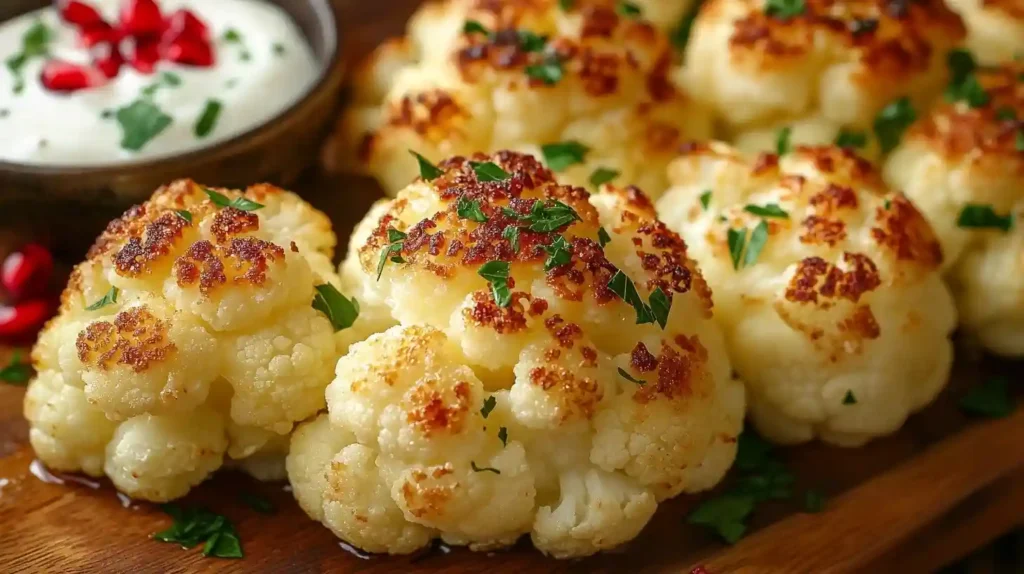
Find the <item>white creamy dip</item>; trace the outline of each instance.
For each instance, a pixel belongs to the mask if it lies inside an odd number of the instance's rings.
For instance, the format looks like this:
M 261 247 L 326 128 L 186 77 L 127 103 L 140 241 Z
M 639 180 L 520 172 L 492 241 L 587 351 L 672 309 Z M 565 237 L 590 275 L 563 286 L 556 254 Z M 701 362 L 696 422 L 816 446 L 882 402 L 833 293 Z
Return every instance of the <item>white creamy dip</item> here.
M 243 133 L 272 119 L 307 93 L 319 74 L 316 59 L 298 27 L 280 7 L 258 0 L 163 0 L 158 3 L 165 17 L 180 8 L 190 9 L 208 26 L 216 60 L 211 68 L 190 67 L 160 60 L 153 74 L 142 74 L 126 63 L 106 85 L 68 93 L 50 92 L 39 79 L 46 60 L 56 59 L 78 64 L 90 64 L 89 51 L 79 45 L 78 29 L 62 21 L 56 9 L 49 7 L 0 24 L 0 62 L 22 53 L 24 35 L 40 22 L 50 31 L 49 56 L 28 58 L 17 75 L 7 66 L 0 66 L 0 161 L 53 166 L 94 166 L 157 158 L 195 150 Z M 172 121 L 146 142 L 136 150 L 124 148 L 125 126 L 141 118 L 123 110 L 146 111 L 151 119 L 154 106 Z M 116 23 L 122 0 L 87 0 L 109 23 Z M 199 122 L 205 111 L 206 122 Z

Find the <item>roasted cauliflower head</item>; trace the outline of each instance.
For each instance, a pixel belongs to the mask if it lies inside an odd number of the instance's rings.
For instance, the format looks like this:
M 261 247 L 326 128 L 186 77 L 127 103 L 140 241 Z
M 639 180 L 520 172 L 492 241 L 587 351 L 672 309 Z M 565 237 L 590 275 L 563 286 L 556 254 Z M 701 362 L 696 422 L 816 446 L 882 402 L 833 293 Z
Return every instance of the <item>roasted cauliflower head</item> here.
M 657 206 L 669 228 L 680 229 L 715 294 L 716 316 L 723 328 L 735 371 L 747 384 L 751 418 L 763 435 L 779 443 L 795 443 L 817 438 L 846 447 L 898 430 L 908 415 L 931 401 L 946 383 L 952 360 L 951 334 L 956 318 L 952 300 L 938 272 L 942 251 L 927 222 L 903 194 L 889 192 L 868 162 L 848 151 L 832 147 L 799 147 L 788 155 L 764 154 L 751 162 L 723 143 L 692 147 L 671 165 L 669 175 L 674 185 Z
M 1024 102 L 1023 63 L 974 70 L 963 82 L 976 86 L 967 99 L 939 105 L 912 127 L 885 165 L 885 177 L 892 187 L 903 189 L 930 221 L 942 243 L 948 279 L 958 305 L 962 327 L 977 336 L 986 348 L 1001 355 L 1024 356 L 1024 228 Z
M 872 131 L 876 119 L 886 120 L 883 109 L 905 97 L 916 109 L 924 106 L 941 92 L 946 80 L 945 54 L 966 35 L 961 20 L 939 0 L 896 2 L 888 0 L 855 0 L 851 1 L 813 0 L 797 3 L 776 3 L 759 0 L 708 0 L 694 22 L 682 74 L 684 85 L 695 97 L 715 110 L 738 147 L 746 152 L 774 151 L 777 131 L 790 127 L 794 144 L 832 144 L 844 131 L 861 136 Z
M 111 223 L 72 274 L 57 317 L 48 324 L 32 354 L 39 376 L 29 385 L 24 411 L 31 426 L 30 441 L 40 459 L 54 469 L 108 476 L 118 489 L 136 498 L 163 502 L 181 496 L 225 463 L 237 464 L 263 478 L 282 477 L 287 437 L 295 423 L 313 415 L 325 406 L 324 389 L 331 380 L 336 359 L 364 322 L 354 319 L 359 307 L 336 291 L 340 281 L 330 263 L 336 238 L 326 217 L 292 194 L 264 184 L 241 191 L 207 189 L 190 181 L 178 181 L 157 191 L 151 199 Z
M 400 324 L 353 346 L 337 365 L 335 378 L 326 391 L 328 412 L 295 433 L 286 465 L 295 496 L 307 513 L 347 541 L 372 552 L 409 553 L 437 538 L 479 550 L 509 545 L 528 532 L 539 550 L 558 557 L 583 556 L 624 543 L 639 534 L 661 500 L 716 485 L 733 460 L 744 411 L 744 390 L 733 378 L 720 333 L 711 316 L 710 292 L 680 238 L 656 219 L 651 202 L 636 188 L 612 189 L 592 198 L 583 188 L 562 185 L 533 157 L 508 152 L 447 159 L 437 168 L 425 166 L 423 175 L 367 217 L 373 230 L 356 256 L 365 284 L 360 296 L 385 302 Z
M 486 0 L 450 0 L 425 4 L 411 20 L 406 38 L 382 45 L 358 74 L 354 104 L 342 118 L 338 133 L 327 154 L 353 169 L 374 175 L 392 196 L 415 176 L 415 163 L 409 161 L 408 150 L 412 148 L 432 161 L 455 155 L 511 148 L 545 157 L 549 168 L 561 172 L 562 181 L 583 186 L 615 176 L 617 185 L 636 184 L 657 194 L 665 188 L 664 169 L 679 142 L 711 136 L 711 120 L 669 78 L 674 52 L 667 35 L 638 14 L 616 10 L 617 1 L 579 0 L 562 9 L 560 0 L 493 2 Z
M 949 4 L 963 18 L 967 31 L 967 46 L 983 64 L 996 65 L 1010 62 L 1024 54 L 1024 5 L 1018 0 L 949 0 Z

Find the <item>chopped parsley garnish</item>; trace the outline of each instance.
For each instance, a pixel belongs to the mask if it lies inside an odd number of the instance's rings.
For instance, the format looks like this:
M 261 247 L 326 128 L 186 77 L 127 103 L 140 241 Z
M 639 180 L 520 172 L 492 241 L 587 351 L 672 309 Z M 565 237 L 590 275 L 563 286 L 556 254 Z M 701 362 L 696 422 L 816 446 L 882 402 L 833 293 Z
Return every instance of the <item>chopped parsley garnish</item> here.
M 510 226 L 505 227 L 502 233 L 502 237 L 510 242 L 511 247 L 514 253 L 518 253 L 520 250 L 520 228 L 511 224 Z
M 490 413 L 495 407 L 497 402 L 495 397 L 491 395 L 484 400 L 482 408 L 480 410 L 481 415 L 485 420 Z
M 576 141 L 567 141 L 565 142 L 541 145 L 541 148 L 544 159 L 550 169 L 556 172 L 562 172 L 571 165 L 584 163 L 586 154 L 589 150 L 588 147 Z
M 231 207 L 243 211 L 249 212 L 261 209 L 265 206 L 242 196 L 231 199 L 224 195 L 212 189 L 203 187 L 203 191 L 208 196 L 212 203 L 220 207 Z
M 753 431 L 745 431 L 739 435 L 737 443 L 737 452 L 735 460 L 735 464 L 737 468 L 743 471 L 753 471 L 766 465 L 772 458 L 772 454 L 773 446 Z
M 844 405 L 852 405 L 857 403 L 857 399 L 851 390 L 847 390 L 843 398 L 842 403 Z
M 480 223 L 488 222 L 488 218 L 482 211 L 479 201 L 466 198 L 465 196 L 461 196 L 458 201 L 456 207 L 457 213 L 460 218 L 469 220 Z
M 536 64 L 531 64 L 525 68 L 525 72 L 528 77 L 538 80 L 547 85 L 552 85 L 557 83 L 564 77 L 564 71 L 561 59 L 557 54 L 550 54 L 544 58 L 543 62 Z
M 699 200 L 703 210 L 707 212 L 712 196 L 712 192 L 710 189 L 705 191 L 699 196 Z
M 86 310 L 91 311 L 97 310 L 111 304 L 116 304 L 120 291 L 118 287 L 112 286 L 108 292 L 100 299 L 85 308 Z
M 1001 121 L 1016 121 L 1016 111 L 1011 107 L 1007 106 L 1003 106 L 996 110 L 996 118 Z
M 671 41 L 677 51 L 681 53 L 685 50 L 689 40 L 694 22 L 698 14 L 701 7 L 705 0 L 697 0 L 684 15 L 678 27 L 672 32 Z
M 672 299 L 658 286 L 652 293 L 650 297 L 650 308 L 655 320 L 663 330 L 666 328 L 668 318 L 672 303 Z
M 739 230 L 730 228 L 727 233 L 727 242 L 734 269 L 738 270 L 755 264 L 769 237 L 767 223 L 762 219 L 748 236 L 748 230 L 744 228 Z
M 617 12 L 622 15 L 634 19 L 641 17 L 642 11 L 640 7 L 634 3 L 626 1 L 620 1 L 617 6 Z
M 751 234 L 748 241 L 743 263 L 744 267 L 751 266 L 755 264 L 762 250 L 768 239 L 768 225 L 763 219 L 755 228 Z
M 506 307 L 511 303 L 512 295 L 508 285 L 508 281 L 510 269 L 510 263 L 501 261 L 491 261 L 481 266 L 478 271 L 479 275 L 490 283 L 493 297 L 497 305 L 502 308 Z
M 36 20 L 24 33 L 21 40 L 21 50 L 6 59 L 5 64 L 15 79 L 13 91 L 16 95 L 23 92 L 25 86 L 23 72 L 24 66 L 34 57 L 46 57 L 49 53 L 49 44 L 53 38 L 53 34 L 50 28 L 40 20 Z
M 215 99 L 208 99 L 203 110 L 194 127 L 194 133 L 198 138 L 202 138 L 208 135 L 214 130 L 222 108 L 221 102 Z
M 744 210 L 752 214 L 763 217 L 778 218 L 787 218 L 789 217 L 788 213 L 781 208 L 778 204 L 770 203 L 763 206 L 749 204 L 744 207 Z
M 884 210 L 888 211 L 890 209 L 891 205 L 891 201 L 889 198 L 885 198 L 883 204 L 883 206 Z
M 892 102 L 883 108 L 876 117 L 873 124 L 874 131 L 883 153 L 890 153 L 899 143 L 905 130 L 916 120 L 916 113 L 908 97 L 903 97 Z
M 273 44 L 272 49 L 273 53 L 278 56 L 282 56 L 286 53 L 286 49 L 283 44 L 278 42 Z
M 172 504 L 165 504 L 160 507 L 175 520 L 171 527 L 153 535 L 154 540 L 180 544 L 185 548 L 191 548 L 205 542 L 202 551 L 203 555 L 221 558 L 242 558 L 243 554 L 239 538 L 234 526 L 226 517 L 203 509 L 185 508 Z
M 746 532 L 746 519 L 753 511 L 755 507 L 755 500 L 751 496 L 735 494 L 729 494 L 704 501 L 688 515 L 687 520 L 690 524 L 705 526 L 711 529 L 729 544 L 735 544 Z
M 561 9 L 567 11 L 573 8 L 575 0 L 559 0 L 559 5 Z
M 609 282 L 607 287 L 620 298 L 625 302 L 633 307 L 636 313 L 636 324 L 655 323 L 654 313 L 649 305 L 645 303 L 637 290 L 633 281 L 622 271 L 618 270 Z
M 996 213 L 991 205 L 981 204 L 972 204 L 968 203 L 962 208 L 957 219 L 957 226 L 962 228 L 985 229 L 996 229 L 1006 233 L 1013 227 L 1013 215 L 1009 214 L 1002 216 Z
M 526 52 L 538 52 L 543 51 L 547 43 L 547 38 L 536 34 L 528 30 L 518 30 L 517 33 L 519 44 L 522 50 Z
M 959 404 L 960 408 L 968 414 L 992 418 L 1000 418 L 1008 416 L 1012 413 L 1015 407 L 1009 392 L 1008 379 L 1001 377 L 994 377 L 971 389 L 961 400 Z
M 727 232 L 727 242 L 731 259 L 735 270 L 740 269 L 741 258 L 746 243 L 747 233 L 748 233 L 746 228 L 739 230 L 730 228 Z
M 742 477 L 735 482 L 732 493 L 750 496 L 757 502 L 772 500 L 784 500 L 792 497 L 795 477 L 783 464 L 773 459 L 769 459 L 752 473 Z
M 601 248 L 604 248 L 607 244 L 611 242 L 611 237 L 602 226 L 598 231 L 598 241 Z
M 33 370 L 30 363 L 22 362 L 20 352 L 14 351 L 8 364 L 0 369 L 0 382 L 15 385 L 24 385 L 30 380 L 33 373 Z
M 532 205 L 529 215 L 522 215 L 509 208 L 503 208 L 502 212 L 507 216 L 515 218 L 526 225 L 532 232 L 547 233 L 556 231 L 562 227 L 580 219 L 578 213 L 571 207 L 557 200 L 549 200 L 549 204 L 537 199 Z
M 805 491 L 803 505 L 805 511 L 809 513 L 819 513 L 824 509 L 825 503 L 825 497 L 819 490 L 810 489 Z
M 563 236 L 559 235 L 549 246 L 541 246 L 541 249 L 549 255 L 544 264 L 545 271 L 549 271 L 554 268 L 569 263 L 572 256 L 572 246 Z
M 241 34 L 236 28 L 228 28 L 222 36 L 222 41 L 229 43 L 240 43 L 244 40 Z
M 173 118 L 165 113 L 154 103 L 145 99 L 139 99 L 124 107 L 119 108 L 116 112 L 116 119 L 122 131 L 121 148 L 131 151 L 138 151 L 173 123 Z
M 599 187 L 604 184 L 612 181 L 620 175 L 619 171 L 607 168 L 599 167 L 590 175 L 589 182 L 595 187 Z
M 618 371 L 619 375 L 627 380 L 640 386 L 647 384 L 645 380 L 635 378 L 627 371 L 619 366 Z
M 468 35 L 477 34 L 490 35 L 490 31 L 478 21 L 474 20 L 465 20 L 463 27 L 463 33 Z
M 867 134 L 859 131 L 848 131 L 845 129 L 841 129 L 835 140 L 835 145 L 841 148 L 856 149 L 864 148 L 867 144 Z
M 358 301 L 354 298 L 348 299 L 331 284 L 327 283 L 315 287 L 317 292 L 312 302 L 312 307 L 321 312 L 328 318 L 333 327 L 335 332 L 351 327 L 359 316 L 360 308 Z
M 408 150 L 410 154 L 414 156 L 418 163 L 420 175 L 421 178 L 426 181 L 431 181 L 443 175 L 444 171 L 437 167 L 422 155 L 412 150 Z
M 275 513 L 277 509 L 270 499 L 254 493 L 244 492 L 239 495 L 239 499 L 246 505 L 253 510 L 258 513 L 266 515 L 270 515 Z
M 501 474 L 499 470 L 495 468 L 491 467 L 478 467 L 475 462 L 476 461 L 471 461 L 471 467 L 474 472 L 491 472 L 499 475 Z
M 504 448 L 507 446 L 508 435 L 507 428 L 503 426 L 499 427 L 498 438 L 502 443 Z
M 764 10 L 767 15 L 781 20 L 785 20 L 799 16 L 805 12 L 806 8 L 804 0 L 766 0 Z
M 950 82 L 944 93 L 946 100 L 950 102 L 965 101 L 972 108 L 982 107 L 989 102 L 989 96 L 979 82 L 975 73 L 978 67 L 975 60 L 969 51 L 958 49 L 950 51 L 947 55 L 947 64 L 950 74 Z
M 499 166 L 492 162 L 475 162 L 471 161 L 470 164 L 480 182 L 498 182 L 508 180 L 511 176 Z
M 141 95 L 145 97 L 153 97 L 163 86 L 173 87 L 177 87 L 181 85 L 182 81 L 180 76 L 171 72 L 162 72 L 158 81 L 157 81 L 147 86 L 141 90 Z
M 403 248 L 404 244 L 404 240 L 408 234 L 390 227 L 387 231 L 389 244 L 382 250 L 377 268 L 377 280 L 379 281 L 386 263 L 389 259 L 393 262 L 398 263 L 403 263 L 404 259 L 399 254 Z
M 177 216 L 190 224 L 192 223 L 193 219 L 191 212 L 184 210 L 175 210 L 174 212 Z
M 776 153 L 781 156 L 791 152 L 791 138 L 792 128 L 788 126 L 782 128 L 777 132 L 776 139 Z

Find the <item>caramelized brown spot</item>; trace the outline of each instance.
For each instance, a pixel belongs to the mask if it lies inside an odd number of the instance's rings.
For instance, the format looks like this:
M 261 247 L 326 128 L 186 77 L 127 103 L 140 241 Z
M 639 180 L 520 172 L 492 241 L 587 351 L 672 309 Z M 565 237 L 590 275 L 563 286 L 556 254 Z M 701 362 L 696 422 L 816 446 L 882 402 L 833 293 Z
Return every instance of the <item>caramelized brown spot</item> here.
M 235 236 L 255 231 L 259 229 L 259 218 L 255 213 L 243 211 L 232 207 L 225 207 L 217 212 L 210 229 L 218 242 L 223 243 L 229 238 Z
M 636 370 L 640 372 L 650 372 L 657 368 L 658 362 L 657 358 L 652 354 L 642 342 L 638 342 L 632 352 L 630 365 Z
M 856 303 L 864 293 L 874 290 L 881 284 L 879 272 L 873 261 L 865 255 L 846 252 L 843 255 L 843 261 L 848 270 L 844 271 L 837 266 L 830 264 L 820 257 L 811 257 L 803 259 L 800 263 L 786 290 L 785 297 L 790 302 L 819 304 L 819 298 L 831 299 L 840 298 Z
M 443 390 L 437 389 L 437 380 L 430 380 L 414 388 L 408 400 L 410 404 L 406 411 L 406 418 L 408 423 L 416 426 L 424 436 L 428 437 L 437 432 L 445 432 L 455 434 L 460 433 L 464 425 L 469 411 L 470 392 L 469 383 L 462 381 L 456 383 L 453 388 L 453 400 L 450 402 L 446 400 Z
M 143 235 L 130 237 L 127 242 L 113 257 L 113 261 L 116 272 L 121 276 L 134 277 L 150 272 L 153 263 L 169 254 L 177 240 L 183 236 L 183 229 L 191 225 L 186 221 L 172 212 L 164 212 L 146 226 Z
M 891 251 L 898 260 L 915 261 L 926 267 L 936 268 L 941 264 L 942 258 L 941 247 L 931 227 L 908 199 L 900 193 L 891 199 L 888 209 L 880 207 L 877 211 L 879 226 L 871 229 L 872 238 L 881 246 Z
M 105 321 L 95 322 L 79 333 L 76 342 L 77 356 L 84 366 L 107 370 L 116 365 L 126 365 L 137 373 L 145 372 L 152 364 L 164 362 L 177 349 L 168 337 L 169 325 L 152 314 L 145 305 L 127 309 L 117 314 L 112 323 Z
M 560 404 L 561 408 L 561 422 L 576 418 L 591 419 L 603 395 L 598 384 L 594 379 L 587 377 L 578 377 L 572 370 L 559 366 L 544 366 L 532 369 L 530 373 L 530 380 L 533 385 L 537 386 L 553 395 Z

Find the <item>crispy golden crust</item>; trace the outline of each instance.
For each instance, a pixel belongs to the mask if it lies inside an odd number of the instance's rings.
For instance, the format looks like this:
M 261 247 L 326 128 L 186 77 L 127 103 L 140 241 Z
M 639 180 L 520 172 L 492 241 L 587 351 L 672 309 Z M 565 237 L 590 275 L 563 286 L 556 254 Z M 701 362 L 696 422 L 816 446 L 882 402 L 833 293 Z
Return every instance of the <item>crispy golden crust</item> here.
M 455 384 L 451 393 L 446 393 L 430 381 L 416 387 L 407 399 L 407 405 L 404 409 L 408 423 L 417 427 L 424 437 L 428 437 L 435 433 L 457 434 L 461 432 L 469 413 L 471 401 L 469 384 L 463 381 Z
M 208 295 L 221 286 L 228 284 L 244 284 L 260 286 L 265 283 L 270 263 L 284 260 L 285 253 L 283 248 L 272 243 L 251 237 L 231 238 L 226 244 L 215 245 L 208 241 L 202 240 L 192 244 L 184 254 L 175 260 L 174 267 L 174 275 L 179 286 L 183 287 L 198 284 L 200 290 L 204 295 Z
M 633 400 L 641 404 L 646 404 L 655 400 L 677 400 L 699 391 L 703 385 L 702 381 L 708 378 L 705 368 L 707 361 L 707 351 L 696 338 L 679 335 L 671 342 L 663 341 L 660 355 L 655 357 L 645 348 L 638 345 L 631 355 L 631 367 L 640 372 L 648 372 L 652 374 L 633 396 Z
M 791 302 L 816 304 L 821 307 L 829 307 L 835 299 L 846 299 L 855 303 L 866 293 L 874 290 L 881 285 L 880 275 L 874 262 L 865 255 L 846 252 L 843 256 L 843 262 L 847 270 L 843 270 L 819 257 L 808 257 L 800 262 L 785 292 L 785 298 Z
M 154 316 L 146 306 L 137 306 L 118 313 L 112 322 L 104 321 L 94 322 L 80 333 L 76 341 L 77 354 L 83 365 L 102 370 L 107 370 L 117 365 L 125 365 L 137 373 L 145 372 L 151 365 L 166 361 L 176 350 L 175 346 L 168 338 L 168 323 Z

